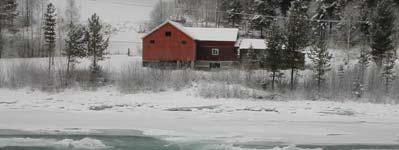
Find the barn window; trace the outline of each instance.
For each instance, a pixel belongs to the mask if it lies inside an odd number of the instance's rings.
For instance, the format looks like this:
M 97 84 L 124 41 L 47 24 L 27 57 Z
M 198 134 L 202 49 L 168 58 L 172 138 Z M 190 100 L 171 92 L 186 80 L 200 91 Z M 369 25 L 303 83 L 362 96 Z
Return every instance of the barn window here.
M 219 55 L 219 49 L 215 48 L 213 48 L 212 51 L 212 55 L 216 56 Z
M 172 36 L 172 32 L 168 31 L 166 32 L 165 33 L 166 38 L 167 37 L 171 37 Z
M 152 44 L 155 44 L 155 40 L 150 40 L 151 45 Z
M 211 69 L 214 69 L 221 68 L 221 64 L 219 63 L 211 63 L 209 64 Z
M 181 41 L 182 45 L 186 45 L 188 43 L 185 41 Z

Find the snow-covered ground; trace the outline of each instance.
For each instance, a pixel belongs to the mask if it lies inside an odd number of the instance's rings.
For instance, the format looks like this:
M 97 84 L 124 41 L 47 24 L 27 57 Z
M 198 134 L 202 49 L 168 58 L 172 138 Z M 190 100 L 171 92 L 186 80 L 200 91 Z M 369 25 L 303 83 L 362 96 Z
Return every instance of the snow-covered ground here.
M 145 135 L 158 136 L 171 140 L 220 140 L 233 143 L 246 142 L 279 142 L 291 144 L 399 144 L 399 105 L 390 105 L 348 102 L 344 103 L 321 101 L 266 101 L 227 99 L 205 99 L 196 97 L 192 88 L 181 91 L 169 91 L 158 93 L 122 94 L 110 86 L 102 88 L 97 91 L 84 91 L 72 89 L 61 93 L 52 94 L 26 89 L 14 90 L 0 89 L 0 129 L 10 129 L 34 131 L 46 130 L 51 131 L 75 130 L 84 131 L 99 129 L 126 129 L 143 131 Z
M 198 89 L 194 86 L 178 91 L 171 89 L 160 93 L 144 92 L 136 94 L 123 94 L 113 84 L 100 88 L 96 91 L 86 91 L 79 88 L 66 90 L 59 93 L 49 93 L 29 88 L 17 89 L 0 89 L 0 137 L 6 129 L 11 129 L 27 131 L 54 132 L 64 131 L 68 133 L 73 132 L 95 132 L 99 129 L 132 130 L 142 131 L 144 135 L 159 137 L 171 141 L 193 141 L 214 140 L 229 144 L 259 145 L 274 143 L 279 143 L 284 145 L 297 144 L 325 145 L 342 144 L 394 144 L 399 145 L 399 105 L 377 104 L 354 102 L 343 102 L 296 100 L 279 101 L 244 99 L 206 99 L 198 96 Z M 139 64 L 141 57 L 111 56 L 111 58 L 100 63 L 105 69 L 117 74 L 128 65 L 134 63 Z M 47 58 L 37 59 L 1 59 L 0 67 L 6 68 L 13 64 L 23 62 L 35 65 L 46 65 Z M 87 68 L 90 62 L 86 60 L 80 60 L 79 68 Z M 65 63 L 63 58 L 57 58 L 56 66 L 60 66 Z M 126 132 L 117 132 L 117 134 Z

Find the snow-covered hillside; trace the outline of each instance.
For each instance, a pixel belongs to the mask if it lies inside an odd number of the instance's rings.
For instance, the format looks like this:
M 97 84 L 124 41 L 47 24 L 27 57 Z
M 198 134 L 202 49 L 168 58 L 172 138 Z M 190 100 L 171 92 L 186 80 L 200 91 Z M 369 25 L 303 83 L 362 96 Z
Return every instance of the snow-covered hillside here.
M 105 22 L 111 25 L 117 32 L 111 36 L 109 49 L 110 53 L 117 54 L 127 54 L 128 49 L 130 49 L 132 55 L 140 55 L 141 43 L 141 35 L 136 32 L 138 24 L 142 23 L 148 20 L 152 7 L 156 4 L 157 0 L 116 0 L 112 1 L 106 0 L 77 0 L 80 10 L 80 19 L 82 23 L 87 22 L 87 20 L 92 14 L 97 13 L 101 18 Z M 67 1 L 61 0 L 50 0 L 55 3 L 60 12 L 63 12 Z

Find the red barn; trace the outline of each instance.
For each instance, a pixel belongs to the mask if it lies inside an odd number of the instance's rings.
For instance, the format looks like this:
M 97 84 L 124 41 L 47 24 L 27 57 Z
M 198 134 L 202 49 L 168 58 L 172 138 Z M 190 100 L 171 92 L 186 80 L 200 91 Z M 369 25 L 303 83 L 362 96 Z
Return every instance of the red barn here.
M 237 48 L 235 47 L 238 37 L 238 29 L 234 28 L 201 28 L 185 27 L 178 23 L 171 21 L 167 21 L 165 22 L 143 37 L 143 65 L 146 66 L 154 64 L 188 65 L 198 68 L 207 68 L 230 67 L 236 62 L 238 61 Z

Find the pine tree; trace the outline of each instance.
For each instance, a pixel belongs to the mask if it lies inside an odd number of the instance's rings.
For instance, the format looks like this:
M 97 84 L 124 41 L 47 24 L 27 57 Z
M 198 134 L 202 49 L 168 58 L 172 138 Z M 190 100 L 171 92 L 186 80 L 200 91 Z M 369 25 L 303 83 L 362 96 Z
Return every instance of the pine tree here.
M 263 55 L 262 60 L 261 62 L 263 67 L 264 67 L 271 72 L 272 82 L 271 87 L 272 85 L 272 90 L 274 90 L 276 77 L 280 76 L 280 70 L 282 69 L 284 62 L 284 55 L 285 41 L 286 41 L 282 30 L 278 25 L 274 24 L 273 24 L 271 28 L 271 33 L 269 38 L 268 39 L 268 46 L 265 53 Z
M 44 29 L 44 38 L 46 43 L 47 51 L 47 55 L 49 58 L 48 66 L 49 76 L 51 73 L 51 65 L 55 62 L 52 62 L 54 55 L 55 48 L 56 44 L 55 42 L 56 34 L 55 27 L 56 29 L 56 10 L 55 6 L 51 3 L 49 3 L 45 14 L 45 21 L 43 29 Z
M 296 70 L 302 68 L 304 64 L 303 49 L 307 47 L 309 42 L 308 37 L 309 27 L 307 11 L 308 9 L 303 0 L 296 0 L 292 2 L 291 7 L 288 14 L 287 30 L 286 35 L 287 38 L 286 61 L 287 66 L 291 69 L 291 90 L 293 90 L 295 86 L 294 85 L 294 74 Z
M 339 65 L 338 70 L 338 76 L 341 83 L 344 79 L 345 77 L 345 70 L 344 65 Z
M 388 94 L 390 93 L 391 86 L 393 81 L 394 81 L 396 77 L 394 69 L 395 69 L 395 62 L 397 59 L 396 54 L 392 52 L 389 52 L 384 55 L 386 55 L 384 59 L 383 64 L 382 76 L 384 80 L 385 89 L 385 93 Z
M 393 4 L 392 0 L 380 0 L 377 5 L 375 10 L 373 14 L 372 23 L 370 30 L 371 36 L 371 53 L 373 61 L 377 64 L 378 67 L 381 68 L 383 64 L 383 60 L 387 53 L 394 50 L 393 39 L 395 18 Z
M 312 60 L 313 64 L 313 65 L 312 69 L 314 73 L 314 77 L 317 83 L 318 92 L 320 95 L 320 91 L 322 87 L 322 85 L 325 80 L 325 74 L 329 71 L 331 70 L 331 66 L 330 61 L 332 59 L 332 55 L 328 52 L 327 44 L 326 43 L 324 34 L 325 30 L 320 30 L 319 32 L 322 36 L 316 41 L 312 47 L 308 56 Z
M 223 11 L 226 11 L 226 15 L 225 17 L 230 25 L 231 23 L 234 28 L 236 25 L 241 23 L 243 17 L 241 13 L 243 13 L 243 9 L 240 0 L 224 0 L 223 3 L 222 7 Z
M 363 23 L 360 23 L 360 30 L 365 38 L 364 40 L 369 41 L 370 36 L 371 16 L 372 15 L 370 15 L 373 9 L 373 6 L 370 6 L 367 2 L 367 0 L 362 0 L 360 7 L 360 21 Z
M 92 57 L 92 63 L 90 69 L 92 73 L 92 80 L 96 80 L 100 74 L 101 73 L 101 69 L 99 65 L 98 66 L 98 62 L 105 59 L 105 55 L 107 54 L 106 50 L 107 50 L 109 42 L 109 38 L 106 33 L 105 28 L 101 22 L 99 17 L 97 14 L 93 14 L 89 19 L 88 21 L 89 23 L 85 33 L 85 41 L 87 45 L 87 49 L 88 55 Z
M 275 16 L 276 14 L 272 4 L 270 0 L 257 0 L 254 5 L 256 16 L 255 14 L 253 18 L 251 18 L 250 22 L 253 29 L 260 30 L 261 32 L 261 38 L 264 38 L 263 31 L 268 28 L 273 20 L 274 19 L 268 16 Z
M 3 35 L 4 37 L 3 32 L 7 29 L 8 29 L 13 26 L 13 23 L 16 16 L 18 15 L 16 11 L 18 6 L 16 0 L 1 0 L 0 3 L 0 59 L 2 58 L 4 42 Z
M 86 56 L 87 54 L 84 36 L 85 36 L 85 28 L 81 25 L 75 25 L 75 24 L 71 22 L 69 26 L 69 32 L 67 33 L 67 37 L 65 40 L 65 47 L 63 55 L 67 57 L 67 73 L 69 77 L 71 73 L 71 72 L 74 68 L 74 67 L 77 62 L 76 58 L 82 58 Z
M 370 61 L 368 47 L 363 42 L 363 45 L 361 49 L 360 50 L 360 55 L 358 59 L 359 59 L 358 63 L 359 67 L 359 74 L 354 84 L 354 86 L 353 91 L 357 98 L 361 98 L 363 96 L 363 92 L 365 87 L 365 83 L 364 81 L 365 75 L 367 71 L 367 69 L 369 65 L 369 59 Z
M 287 12 L 291 6 L 291 2 L 294 0 L 281 0 L 280 3 L 280 9 L 283 15 L 286 16 L 287 14 Z

